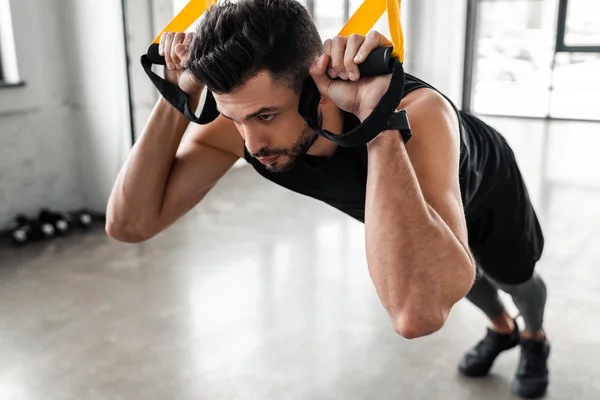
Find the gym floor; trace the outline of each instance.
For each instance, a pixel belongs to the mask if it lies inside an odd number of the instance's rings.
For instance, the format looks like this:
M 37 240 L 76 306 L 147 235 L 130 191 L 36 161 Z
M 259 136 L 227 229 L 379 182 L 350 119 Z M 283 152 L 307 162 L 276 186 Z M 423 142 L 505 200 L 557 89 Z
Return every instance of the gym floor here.
M 519 358 L 517 349 L 500 356 L 490 377 L 472 381 L 459 376 L 455 368 L 461 354 L 484 335 L 486 322 L 482 314 L 465 300 L 458 303 L 444 329 L 430 337 L 409 341 L 397 336 L 377 298 L 366 267 L 363 226 L 326 205 L 278 188 L 245 167 L 233 169 L 199 206 L 164 233 L 141 245 L 128 245 L 111 240 L 101 231 L 27 247 L 0 250 L 0 399 L 28 400 L 99 399 L 214 399 L 512 399 L 509 388 Z M 546 248 L 538 269 L 549 287 L 546 330 L 552 342 L 550 390 L 547 399 L 600 399 L 600 381 L 597 376 L 600 347 L 600 250 L 596 239 L 600 233 L 599 124 L 486 118 L 503 132 L 515 150 L 546 233 Z

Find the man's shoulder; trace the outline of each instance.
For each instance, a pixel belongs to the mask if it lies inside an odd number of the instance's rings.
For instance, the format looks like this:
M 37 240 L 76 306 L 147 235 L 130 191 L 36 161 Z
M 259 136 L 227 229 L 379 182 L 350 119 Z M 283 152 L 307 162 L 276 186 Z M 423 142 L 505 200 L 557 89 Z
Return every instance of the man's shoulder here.
M 419 88 L 408 93 L 401 101 L 399 109 L 407 110 L 410 120 L 421 119 L 427 119 L 443 117 L 447 117 L 453 120 L 457 119 L 458 115 L 458 111 L 448 99 L 436 90 L 429 88 Z
M 422 97 L 427 98 L 432 102 L 444 103 L 445 107 L 450 106 L 456 113 L 460 113 L 458 108 L 452 100 L 444 93 L 433 85 L 411 74 L 407 73 L 405 75 L 405 85 L 403 98 L 411 97 L 416 98 Z M 418 93 L 417 97 L 414 93 Z

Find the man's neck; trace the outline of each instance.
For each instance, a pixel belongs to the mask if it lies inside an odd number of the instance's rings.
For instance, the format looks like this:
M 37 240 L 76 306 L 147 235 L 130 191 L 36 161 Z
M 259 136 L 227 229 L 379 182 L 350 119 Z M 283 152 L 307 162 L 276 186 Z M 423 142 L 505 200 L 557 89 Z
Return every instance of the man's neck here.
M 319 111 L 322 116 L 322 128 L 336 134 L 342 133 L 344 119 L 342 110 L 330 102 L 327 102 L 319 106 Z M 336 151 L 338 146 L 333 142 L 319 135 L 317 139 L 307 152 L 309 155 L 325 157 L 331 157 Z

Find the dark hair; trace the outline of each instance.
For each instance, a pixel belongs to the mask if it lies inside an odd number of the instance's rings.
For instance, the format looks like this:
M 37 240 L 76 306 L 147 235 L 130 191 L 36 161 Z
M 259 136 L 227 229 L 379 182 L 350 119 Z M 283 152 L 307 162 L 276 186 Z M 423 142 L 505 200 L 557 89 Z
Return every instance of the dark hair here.
M 261 71 L 268 71 L 274 79 L 285 83 L 299 94 L 304 80 L 308 75 L 308 70 L 311 64 L 323 51 L 321 40 L 315 24 L 307 10 L 297 0 L 241 0 L 235 3 L 225 0 L 210 8 L 199 22 L 194 41 L 191 47 L 187 66 L 194 77 L 204 83 L 213 93 L 228 93 L 237 88 Z

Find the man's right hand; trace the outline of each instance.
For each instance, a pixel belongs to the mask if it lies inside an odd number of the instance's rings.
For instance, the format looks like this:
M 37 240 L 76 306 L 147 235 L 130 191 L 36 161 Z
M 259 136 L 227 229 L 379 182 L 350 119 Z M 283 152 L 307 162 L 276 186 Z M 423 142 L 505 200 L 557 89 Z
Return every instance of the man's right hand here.
M 159 46 L 159 54 L 165 57 L 166 64 L 165 67 L 165 79 L 168 81 L 177 85 L 187 94 L 193 96 L 199 96 L 204 87 L 203 83 L 197 81 L 185 67 L 189 57 L 190 47 L 194 38 L 194 34 L 190 32 L 186 33 L 180 32 L 166 32 L 162 34 Z

